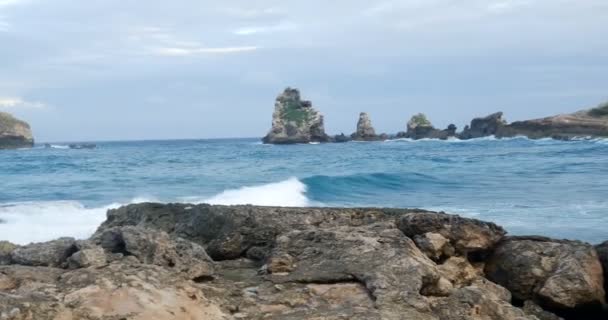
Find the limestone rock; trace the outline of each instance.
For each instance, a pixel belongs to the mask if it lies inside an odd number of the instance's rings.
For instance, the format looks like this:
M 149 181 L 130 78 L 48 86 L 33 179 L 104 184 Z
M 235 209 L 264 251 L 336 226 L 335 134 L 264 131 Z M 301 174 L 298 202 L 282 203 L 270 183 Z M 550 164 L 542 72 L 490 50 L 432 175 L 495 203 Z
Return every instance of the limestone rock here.
M 7 241 L 0 241 L 0 265 L 6 265 L 11 264 L 12 260 L 11 256 L 13 251 L 18 248 L 18 246 Z
M 372 125 L 371 121 L 367 113 L 361 112 L 359 118 L 357 125 L 357 131 L 351 135 L 352 139 L 358 141 L 374 141 L 379 140 L 382 138 L 376 134 L 375 130 Z
M 499 136 L 506 137 L 510 137 L 519 135 L 528 137 L 532 139 L 547 138 L 552 138 L 566 140 L 578 137 L 608 137 L 608 115 L 606 112 L 608 105 L 604 105 L 594 109 L 580 111 L 575 113 L 560 115 L 538 119 L 514 122 L 504 128 L 499 132 Z
M 413 238 L 418 248 L 430 258 L 435 261 L 439 260 L 443 257 L 448 257 L 452 256 L 454 250 L 447 239 L 438 233 L 429 232 L 421 235 L 417 235 Z
M 600 244 L 595 247 L 595 248 L 597 252 L 604 271 L 604 279 L 605 283 L 604 285 L 605 291 L 608 295 L 608 241 L 607 241 Z
M 602 268 L 597 253 L 593 247 L 585 243 L 573 241 L 561 241 L 538 237 L 513 237 L 502 241 L 488 260 L 485 270 L 489 279 L 504 286 L 511 291 L 516 298 L 522 301 L 531 300 L 544 307 L 564 309 L 569 309 L 592 306 L 599 306 L 605 302 L 605 293 L 602 286 L 603 282 Z
M 507 123 L 503 118 L 503 112 L 498 112 L 484 117 L 472 119 L 470 126 L 466 126 L 463 132 L 459 136 L 459 138 L 464 139 L 471 139 L 490 136 L 494 135 L 497 136 L 502 135 L 501 133 Z
M 35 243 L 20 247 L 14 250 L 11 255 L 12 263 L 27 266 L 63 267 L 70 256 L 77 251 L 76 242 L 73 238 L 61 238 L 59 239 L 43 243 Z
M 0 112 L 0 149 L 9 149 L 31 147 L 33 146 L 34 142 L 33 136 L 29 124 L 15 118 L 11 115 L 4 112 Z
M 416 140 L 423 139 L 439 139 L 443 140 L 447 139 L 456 135 L 456 131 L 457 129 L 455 125 L 451 124 L 447 129 L 443 130 L 436 129 L 424 114 L 420 113 L 415 115 L 411 118 L 407 124 L 407 131 L 404 133 L 400 133 L 396 136 L 399 138 L 408 138 Z
M 96 247 L 94 248 L 84 249 L 77 252 L 72 255 L 68 260 L 68 267 L 71 269 L 85 268 L 92 267 L 98 267 L 106 265 L 107 261 L 105 251 L 100 247 Z
M 310 101 L 301 100 L 300 93 L 297 89 L 288 88 L 276 98 L 271 130 L 263 140 L 264 143 L 279 144 L 308 143 L 313 142 L 327 142 L 331 139 L 325 132 L 323 116 L 316 110 L 312 106 Z
M 211 277 L 213 273 L 213 267 L 209 258 L 204 248 L 196 244 L 177 237 L 170 237 L 166 232 L 153 231 L 137 227 L 126 226 L 108 229 L 96 236 L 94 241 L 109 252 L 122 254 L 126 256 L 133 256 L 138 259 L 141 263 L 163 266 L 185 274 L 187 278 L 192 279 Z
M 430 232 L 438 234 L 449 240 L 451 245 L 461 254 L 465 254 L 473 252 L 483 252 L 493 248 L 495 244 L 499 242 L 506 233 L 504 229 L 492 223 L 485 222 L 442 213 L 420 212 L 413 212 L 401 216 L 398 221 L 398 227 L 409 237 L 413 238 Z

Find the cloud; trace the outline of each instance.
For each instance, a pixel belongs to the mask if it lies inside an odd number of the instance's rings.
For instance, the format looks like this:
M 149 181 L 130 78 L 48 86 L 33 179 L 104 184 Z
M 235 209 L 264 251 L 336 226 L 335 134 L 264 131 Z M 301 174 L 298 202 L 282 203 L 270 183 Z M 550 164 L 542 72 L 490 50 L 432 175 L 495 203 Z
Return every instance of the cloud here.
M 254 51 L 259 48 L 255 46 L 241 46 L 239 47 L 167 47 L 157 48 L 153 51 L 158 55 L 163 56 L 188 56 L 204 54 L 228 54 L 245 52 Z
M 9 109 L 18 109 L 16 108 L 24 109 L 22 108 L 31 109 L 40 109 L 48 107 L 40 102 L 35 102 L 27 101 L 21 98 L 17 97 L 0 97 L 0 108 Z
M 287 31 L 294 30 L 298 27 L 292 23 L 282 23 L 277 25 L 265 26 L 255 26 L 245 27 L 237 29 L 233 32 L 235 35 L 239 35 L 243 36 L 264 33 L 270 33 Z

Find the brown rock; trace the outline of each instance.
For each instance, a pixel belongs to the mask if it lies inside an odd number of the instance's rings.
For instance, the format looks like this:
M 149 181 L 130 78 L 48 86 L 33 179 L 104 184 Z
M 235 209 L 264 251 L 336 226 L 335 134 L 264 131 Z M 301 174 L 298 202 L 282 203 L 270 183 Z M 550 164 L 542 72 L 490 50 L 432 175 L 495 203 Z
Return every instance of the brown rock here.
M 538 237 L 513 237 L 501 242 L 487 262 L 486 273 L 489 279 L 503 285 L 511 291 L 516 298 L 522 301 L 531 300 L 543 307 L 570 309 L 603 304 L 605 300 L 605 294 L 602 286 L 603 282 L 602 268 L 595 250 L 592 246 L 581 242 L 571 241 L 561 241 Z

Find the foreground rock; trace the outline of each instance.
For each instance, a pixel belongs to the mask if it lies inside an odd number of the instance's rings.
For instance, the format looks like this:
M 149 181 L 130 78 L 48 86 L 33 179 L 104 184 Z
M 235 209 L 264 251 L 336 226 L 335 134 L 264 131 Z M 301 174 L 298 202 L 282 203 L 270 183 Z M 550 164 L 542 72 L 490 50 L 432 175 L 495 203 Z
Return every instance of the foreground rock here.
M 451 137 L 456 136 L 456 131 L 457 129 L 455 125 L 451 124 L 447 129 L 443 130 L 436 129 L 423 113 L 414 115 L 407 124 L 407 131 L 398 133 L 396 138 L 407 138 L 416 140 L 423 139 L 438 139 L 445 140 Z
M 271 144 L 288 144 L 318 142 L 327 142 L 330 140 L 329 136 L 325 133 L 323 116 L 316 110 L 312 106 L 310 101 L 301 100 L 300 93 L 297 89 L 288 88 L 276 98 L 275 109 L 273 114 L 272 127 L 269 133 L 263 138 L 263 142 Z
M 537 303 L 555 309 L 568 309 L 594 307 L 600 308 L 605 302 L 605 292 L 603 288 L 603 280 L 602 267 L 595 249 L 590 245 L 575 241 L 561 241 L 538 237 L 514 237 L 503 240 L 488 260 L 486 270 L 489 279 L 503 285 L 512 292 L 515 298 L 521 301 L 532 300 Z
M 437 213 L 417 210 L 389 209 L 277 208 L 271 207 L 168 204 L 139 204 L 108 211 L 108 218 L 89 240 L 69 242 L 71 255 L 67 257 L 56 242 L 21 247 L 5 244 L 0 247 L 0 258 L 8 256 L 0 267 L 0 318 L 5 319 L 347 319 L 468 319 L 560 319 L 545 309 L 547 301 L 526 301 L 523 308 L 512 305 L 512 294 L 505 288 L 487 279 L 484 273 L 485 264 L 496 247 L 503 248 L 505 231 L 494 224 Z M 44 261 L 36 267 L 16 263 L 15 257 L 22 256 L 26 251 L 30 261 Z M 582 252 L 576 256 L 591 266 L 600 262 Z M 520 271 L 525 274 L 535 267 L 522 264 Z M 561 292 L 563 299 L 580 299 Z M 47 252 L 56 252 L 55 258 L 48 257 Z M 582 295 L 581 290 L 574 290 L 572 295 Z M 589 281 L 604 281 L 590 276 Z
M 4 112 L 0 112 L 0 149 L 5 149 L 26 148 L 34 146 L 34 139 L 29 124 L 15 118 L 11 115 Z

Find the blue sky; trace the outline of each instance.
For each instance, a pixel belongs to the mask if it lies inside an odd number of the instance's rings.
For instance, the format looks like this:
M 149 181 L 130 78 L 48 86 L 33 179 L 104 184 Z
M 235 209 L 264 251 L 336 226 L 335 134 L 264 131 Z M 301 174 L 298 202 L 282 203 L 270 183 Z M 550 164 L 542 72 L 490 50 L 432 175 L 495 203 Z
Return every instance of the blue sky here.
M 510 121 L 574 111 L 608 101 L 608 0 L 333 0 L 282 1 L 268 0 L 196 0 L 157 1 L 108 0 L 98 1 L 54 0 L 0 0 L 0 110 L 10 112 L 30 122 L 38 141 L 64 141 L 236 137 L 263 136 L 269 129 L 275 96 L 286 86 L 295 86 L 325 115 L 327 132 L 354 132 L 359 112 L 368 111 L 378 132 L 394 133 L 403 129 L 413 113 L 425 112 L 436 126 L 444 127 L 453 122 L 461 129 L 471 118 L 502 110 Z

